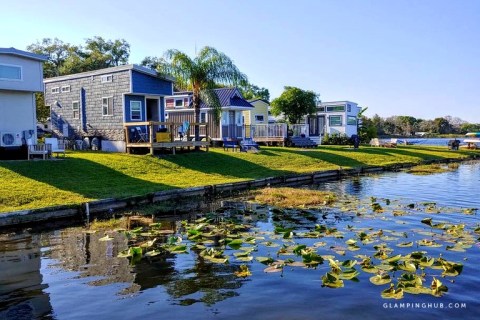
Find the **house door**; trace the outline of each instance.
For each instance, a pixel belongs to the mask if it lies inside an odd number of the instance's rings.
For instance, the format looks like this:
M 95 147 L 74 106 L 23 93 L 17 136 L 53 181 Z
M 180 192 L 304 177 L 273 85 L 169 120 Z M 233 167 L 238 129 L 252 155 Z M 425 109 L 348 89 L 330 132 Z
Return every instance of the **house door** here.
M 308 118 L 309 132 L 309 136 L 319 136 L 319 117 L 317 116 L 309 116 Z
M 157 99 L 148 99 L 147 97 L 146 102 L 146 116 L 147 114 L 146 120 L 149 121 L 160 121 L 159 106 L 159 100 Z
M 325 121 L 325 117 L 323 114 L 322 116 L 318 116 L 318 126 L 319 134 L 323 136 L 323 135 L 325 132 L 325 127 L 326 123 Z
M 235 115 L 235 111 L 229 111 L 228 118 L 228 137 L 231 138 L 236 138 L 236 128 Z

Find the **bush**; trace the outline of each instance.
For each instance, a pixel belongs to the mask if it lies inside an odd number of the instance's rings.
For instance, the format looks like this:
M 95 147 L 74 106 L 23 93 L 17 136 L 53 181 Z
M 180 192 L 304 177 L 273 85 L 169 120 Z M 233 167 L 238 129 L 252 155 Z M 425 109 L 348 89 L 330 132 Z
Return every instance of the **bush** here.
M 322 145 L 348 145 L 350 144 L 348 136 L 346 134 L 342 134 L 336 133 L 330 134 L 326 133 L 322 140 Z

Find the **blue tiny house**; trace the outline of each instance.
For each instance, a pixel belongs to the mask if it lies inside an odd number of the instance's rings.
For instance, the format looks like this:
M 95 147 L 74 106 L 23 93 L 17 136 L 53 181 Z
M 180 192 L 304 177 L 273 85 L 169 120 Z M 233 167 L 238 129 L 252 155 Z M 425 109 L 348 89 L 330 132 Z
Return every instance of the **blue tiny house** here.
M 20 50 L 13 48 L 0 48 L 0 154 L 7 154 L 19 149 L 26 145 L 26 140 L 30 138 L 36 139 L 36 107 L 35 92 L 43 92 L 43 62 L 47 60 L 47 57 Z
M 52 130 L 57 136 L 77 140 L 95 137 L 101 139 L 101 149 L 106 151 L 125 152 L 126 146 L 124 124 L 131 122 L 164 121 L 165 97 L 173 94 L 173 78 L 161 75 L 155 71 L 138 65 L 124 65 L 99 70 L 45 79 L 45 104 L 51 107 L 51 114 Z

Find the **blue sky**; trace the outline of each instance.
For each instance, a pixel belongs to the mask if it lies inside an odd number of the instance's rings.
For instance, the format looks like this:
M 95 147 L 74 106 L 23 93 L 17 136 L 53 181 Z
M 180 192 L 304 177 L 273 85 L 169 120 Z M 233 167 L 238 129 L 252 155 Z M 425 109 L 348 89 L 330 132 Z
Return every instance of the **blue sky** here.
M 21 49 L 45 37 L 58 38 L 70 44 L 83 44 L 86 38 L 101 36 L 107 39 L 124 39 L 131 44 L 130 63 L 138 63 L 146 56 L 161 56 L 167 49 L 176 48 L 193 56 L 196 48 L 210 45 L 227 54 L 255 85 L 269 89 L 272 99 L 279 96 L 287 84 L 319 93 L 322 101 L 349 100 L 367 108 L 367 116 L 378 114 L 383 117 L 395 115 L 409 115 L 417 118 L 428 119 L 450 115 L 474 123 L 480 123 L 480 0 L 260 0 L 203 0 L 199 1 L 167 0 L 138 1 L 86 0 L 77 1 L 33 0 L 9 1 L 0 14 L 0 47 L 14 47 Z

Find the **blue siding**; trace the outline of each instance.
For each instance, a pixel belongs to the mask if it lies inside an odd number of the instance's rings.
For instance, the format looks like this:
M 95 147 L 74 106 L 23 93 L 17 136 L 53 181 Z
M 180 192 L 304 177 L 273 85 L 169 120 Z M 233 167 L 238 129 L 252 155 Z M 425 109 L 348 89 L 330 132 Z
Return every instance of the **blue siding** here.
M 145 106 L 145 97 L 140 95 L 125 95 L 125 122 L 131 122 L 146 121 Z M 130 102 L 133 101 L 140 101 L 141 103 L 141 119 L 139 120 L 133 120 L 131 119 L 130 108 Z
M 132 89 L 133 93 L 145 93 L 150 94 L 171 95 L 173 94 L 172 89 L 172 82 L 164 80 L 151 76 L 132 70 Z

